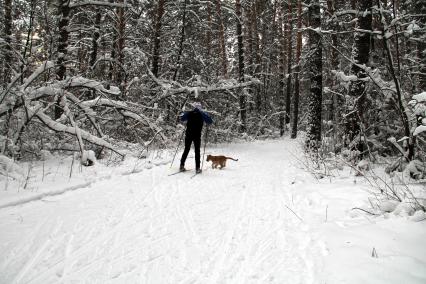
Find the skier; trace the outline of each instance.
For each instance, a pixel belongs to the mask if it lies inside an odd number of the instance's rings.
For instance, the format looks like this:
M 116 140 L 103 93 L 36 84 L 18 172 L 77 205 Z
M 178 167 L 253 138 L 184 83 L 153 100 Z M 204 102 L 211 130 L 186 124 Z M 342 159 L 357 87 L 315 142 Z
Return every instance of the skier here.
M 195 108 L 191 111 L 187 111 L 182 114 L 180 118 L 182 122 L 187 122 L 187 125 L 185 135 L 185 146 L 184 151 L 181 158 L 180 167 L 179 171 L 185 171 L 185 162 L 191 146 L 192 142 L 194 142 L 195 159 L 196 167 L 196 174 L 201 173 L 200 162 L 200 152 L 201 136 L 202 128 L 205 121 L 208 125 L 214 122 L 207 113 L 202 110 L 202 106 L 200 102 L 196 102 L 191 105 Z

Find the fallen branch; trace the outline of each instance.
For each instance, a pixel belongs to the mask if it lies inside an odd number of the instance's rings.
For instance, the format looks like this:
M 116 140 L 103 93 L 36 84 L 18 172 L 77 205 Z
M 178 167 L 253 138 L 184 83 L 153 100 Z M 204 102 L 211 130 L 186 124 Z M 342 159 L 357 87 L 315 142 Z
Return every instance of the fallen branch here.
M 301 222 L 304 222 L 302 218 L 297 215 L 291 208 L 286 205 L 284 206 L 291 211 Z
M 69 127 L 63 124 L 53 120 L 48 116 L 41 111 L 35 113 L 38 119 L 49 128 L 57 132 L 64 132 L 73 135 L 77 135 L 75 127 Z M 85 131 L 80 129 L 81 138 L 93 144 L 107 148 L 119 155 L 123 158 L 125 155 L 116 150 L 114 148 L 112 145 L 101 138 L 95 136 Z

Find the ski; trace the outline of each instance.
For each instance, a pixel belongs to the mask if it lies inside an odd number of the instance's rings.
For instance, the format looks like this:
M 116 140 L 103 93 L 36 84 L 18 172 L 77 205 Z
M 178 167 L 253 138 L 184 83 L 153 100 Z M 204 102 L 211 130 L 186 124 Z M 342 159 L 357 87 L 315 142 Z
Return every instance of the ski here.
M 180 171 L 181 170 L 178 171 L 167 175 L 170 176 L 176 175 L 180 173 L 184 173 L 190 170 Z
M 169 174 L 168 175 L 168 176 L 172 176 L 178 174 L 186 172 L 184 171 L 179 171 Z
M 202 174 L 202 172 L 198 173 L 197 172 L 195 173 L 191 176 L 191 179 L 195 177 L 197 175 Z

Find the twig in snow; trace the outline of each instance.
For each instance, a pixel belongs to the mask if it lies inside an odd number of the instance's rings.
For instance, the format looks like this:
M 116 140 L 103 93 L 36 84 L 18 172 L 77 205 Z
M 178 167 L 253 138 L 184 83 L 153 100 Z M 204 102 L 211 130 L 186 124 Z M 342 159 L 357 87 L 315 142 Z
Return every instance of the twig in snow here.
M 72 161 L 70 169 L 69 180 L 71 179 L 72 175 L 74 161 L 75 159 L 74 160 L 74 155 L 72 155 Z
M 371 215 L 377 216 L 380 214 L 373 213 L 364 209 L 357 207 L 355 207 L 350 210 L 360 210 Z
M 376 250 L 373 246 L 372 255 L 371 256 L 375 258 L 378 258 L 378 255 Z
M 42 169 L 42 183 L 44 181 L 45 173 L 45 161 L 43 158 Z
M 302 218 L 297 215 L 291 208 L 286 205 L 284 206 L 291 211 L 300 221 L 304 222 Z
M 157 133 L 158 134 L 163 130 L 159 130 L 159 131 L 155 133 L 151 140 L 145 143 L 138 157 L 135 162 L 132 172 L 135 172 L 137 167 L 138 165 L 139 167 L 139 161 L 142 157 L 142 155 L 144 152 L 145 150 L 148 154 L 149 150 L 149 146 L 156 140 Z
M 31 163 L 28 167 L 28 170 L 25 182 L 23 188 L 23 189 L 27 189 L 25 188 L 27 187 L 31 172 L 32 166 L 32 165 Z
M 328 220 L 328 204 L 326 207 L 326 215 L 325 222 L 329 221 Z

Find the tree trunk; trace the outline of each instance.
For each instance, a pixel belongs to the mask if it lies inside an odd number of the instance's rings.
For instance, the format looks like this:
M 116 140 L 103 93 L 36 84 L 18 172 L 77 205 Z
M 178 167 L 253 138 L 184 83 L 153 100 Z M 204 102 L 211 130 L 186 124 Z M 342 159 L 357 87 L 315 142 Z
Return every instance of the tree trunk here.
M 252 5 L 252 10 L 251 19 L 253 26 L 254 46 L 253 50 L 254 54 L 254 59 L 255 59 L 253 68 L 253 72 L 254 76 L 259 77 L 260 77 L 260 68 L 261 64 L 260 47 L 259 33 L 258 20 L 258 0 L 256 0 Z M 261 111 L 261 106 L 260 87 L 256 85 L 255 90 L 256 106 L 256 110 L 259 114 Z
M 155 21 L 155 27 L 153 45 L 154 43 L 153 49 L 153 53 L 152 72 L 156 78 L 158 76 L 159 67 L 160 47 L 161 40 L 160 39 L 161 33 L 162 17 L 164 13 L 164 8 L 165 0 L 158 0 L 157 13 Z
M 36 0 L 31 0 L 30 3 L 31 8 L 29 21 L 29 25 L 27 34 L 26 41 L 22 55 L 24 61 L 26 60 L 27 56 L 27 49 L 29 52 L 29 57 L 31 56 L 32 52 L 32 37 L 34 21 L 35 5 Z M 23 64 L 21 67 L 21 73 L 24 68 Z M 22 80 L 24 76 L 22 76 L 21 79 Z
M 309 44 L 310 52 L 309 50 L 310 57 L 308 61 L 310 82 L 310 92 L 308 100 L 307 133 L 306 147 L 311 150 L 316 150 L 319 148 L 321 140 L 321 122 L 322 100 L 322 44 L 321 35 L 315 30 L 321 28 L 321 22 L 320 5 L 319 0 L 311 0 L 308 13 L 309 17 L 309 23 L 310 27 L 309 34 Z
M 115 30 L 113 33 L 111 50 L 110 57 L 109 68 L 108 79 L 109 77 L 108 87 L 109 89 L 109 84 L 113 82 L 115 75 L 116 70 L 115 66 L 116 54 L 117 37 L 117 33 Z
M 269 51 L 266 59 L 267 67 L 266 74 L 268 74 L 266 83 L 264 88 L 264 92 L 262 98 L 262 109 L 268 109 L 270 100 L 276 97 L 276 92 L 277 88 L 276 83 L 276 76 L 278 64 L 277 59 L 279 60 L 279 44 L 275 44 L 280 41 L 278 30 L 279 23 L 278 16 L 278 12 L 280 4 L 278 1 L 271 3 L 268 1 L 272 13 L 271 17 L 265 20 L 266 23 L 270 22 L 271 24 L 265 29 L 269 32 L 268 39 Z
M 296 53 L 295 64 L 296 62 L 295 74 L 294 83 L 295 81 L 294 94 L 294 101 L 292 122 L 291 129 L 291 138 L 297 138 L 298 122 L 299 101 L 300 95 L 300 84 L 299 80 L 300 68 L 300 60 L 302 45 L 302 34 L 301 30 L 302 26 L 302 9 L 301 0 L 298 0 L 297 17 L 297 34 Z
M 279 110 L 280 111 L 279 118 L 279 122 L 280 136 L 283 136 L 285 129 L 285 116 L 284 109 L 285 95 L 284 91 L 285 73 L 285 66 L 286 62 L 285 49 L 286 44 L 285 39 L 285 32 L 283 32 L 283 27 L 285 31 L 283 16 L 282 6 L 278 11 L 279 15 L 278 14 L 279 24 L 279 31 L 280 43 L 279 45 L 280 49 L 279 64 L 278 68 L 279 72 L 279 88 L 278 92 Z
M 211 50 L 212 30 L 212 14 L 211 9 L 210 2 L 207 2 L 207 14 L 208 28 L 206 34 L 207 55 L 209 60 L 211 54 Z
M 415 0 L 414 3 L 415 3 L 416 13 L 422 15 L 418 18 L 418 22 L 421 23 L 420 27 L 420 31 L 416 33 L 420 39 L 423 34 L 423 40 L 417 41 L 417 52 L 419 60 L 419 73 L 420 73 L 419 77 L 418 92 L 426 91 L 426 43 L 424 39 L 424 30 L 426 27 L 426 1 L 422 0 Z
M 364 80 L 367 76 L 364 70 L 353 63 L 351 70 L 352 73 L 357 76 L 358 80 L 351 83 L 349 90 L 349 94 L 355 102 L 352 111 L 346 118 L 346 132 L 348 136 L 346 140 L 346 144 L 351 143 L 360 133 L 364 118 L 366 95 L 366 84 Z M 370 34 L 359 31 L 356 31 L 354 35 L 354 47 L 352 53 L 354 57 L 354 61 L 358 64 L 366 66 L 369 61 L 370 51 Z M 372 30 L 372 13 L 371 15 L 372 0 L 358 0 L 358 9 L 361 14 L 358 15 L 357 28 L 363 30 Z
M 273 27 L 274 29 L 272 19 L 268 17 L 269 15 L 268 9 L 271 5 L 271 0 L 264 0 L 262 1 L 257 1 L 257 9 L 261 24 L 261 41 L 260 46 L 262 47 L 259 56 L 259 69 L 258 73 L 261 74 L 262 79 L 263 83 L 259 87 L 259 91 L 256 95 L 256 109 L 258 114 L 260 114 L 263 104 L 265 107 L 267 95 L 267 90 L 269 82 L 269 68 L 270 64 L 268 55 L 270 52 L 269 44 Z
M 63 80 L 66 76 L 66 69 L 67 53 L 69 33 L 68 27 L 69 25 L 70 13 L 69 0 L 59 0 L 58 11 L 60 18 L 58 26 L 59 34 L 57 53 L 58 53 L 57 64 L 58 68 L 56 74 L 58 80 Z M 55 119 L 59 119 L 63 112 L 63 110 L 60 105 L 61 97 L 59 97 L 55 105 Z
M 329 110 L 329 116 L 333 122 L 332 126 L 334 138 L 335 143 L 341 143 L 341 134 L 342 130 L 340 126 L 341 126 L 341 113 L 343 102 L 342 98 L 338 95 L 338 84 L 336 81 L 336 77 L 330 71 L 328 75 L 329 79 L 330 90 L 332 90 L 332 94 L 330 95 L 332 102 L 331 106 Z M 332 70 L 340 70 L 338 52 L 337 50 L 338 46 L 338 37 L 337 35 L 340 29 L 338 24 L 333 21 L 329 27 L 334 31 L 331 35 L 331 47 L 330 51 L 331 57 L 330 61 L 331 65 L 329 69 Z M 336 11 L 338 8 L 339 0 L 327 0 L 327 9 L 330 15 L 334 16 Z
M 287 36 L 288 34 L 287 41 L 288 45 L 287 52 L 287 70 L 286 103 L 286 114 L 285 120 L 287 125 L 290 121 L 291 101 L 291 92 L 292 62 L 292 32 L 293 28 L 292 19 L 292 1 L 288 1 L 288 21 L 287 25 L 288 29 Z
M 219 49 L 222 61 L 222 76 L 227 79 L 227 65 L 226 48 L 225 43 L 224 26 L 222 18 L 221 5 L 221 0 L 216 0 L 216 9 L 218 22 L 219 28 L 219 36 L 218 34 L 219 40 Z
M 5 37 L 4 56 L 3 84 L 5 88 L 11 80 L 12 74 L 12 0 L 4 0 L 4 33 Z
M 98 49 L 98 41 L 100 37 L 100 30 L 101 18 L 102 16 L 98 7 L 97 10 L 95 18 L 95 27 L 92 39 L 92 51 L 90 57 L 90 65 L 93 69 L 95 62 L 96 64 Z
M 414 149 L 415 143 L 413 135 L 411 134 L 409 120 L 407 113 L 407 108 L 408 108 L 402 93 L 400 81 L 396 75 L 396 71 L 394 67 L 394 62 L 392 54 L 389 45 L 387 37 L 385 35 L 385 31 L 384 27 L 386 23 L 382 11 L 380 11 L 380 19 L 382 23 L 382 38 L 384 46 L 388 61 L 388 69 L 393 80 L 395 85 L 398 104 L 400 116 L 403 124 L 404 130 L 404 135 L 410 138 L 408 142 L 408 160 L 412 160 L 414 156 Z M 377 1 L 379 9 L 381 8 L 380 0 Z
M 241 9 L 241 5 L 240 0 L 236 0 L 236 6 L 237 24 L 236 28 L 237 32 L 238 46 L 238 82 L 244 82 L 244 56 L 242 26 L 242 21 L 243 21 Z M 242 89 L 239 98 L 240 109 L 241 125 L 241 130 L 242 132 L 246 131 L 246 98 L 244 89 Z
M 29 51 L 28 53 L 28 57 L 31 57 L 32 53 L 32 46 L 33 42 L 32 38 L 34 22 L 35 4 L 36 0 L 31 0 L 30 3 L 30 9 L 29 25 L 25 42 L 24 49 L 22 53 L 22 62 L 20 65 L 20 71 L 22 75 L 20 79 L 22 84 L 24 83 L 24 79 L 26 75 L 24 70 L 27 57 L 27 51 Z
M 126 38 L 125 32 L 126 22 L 124 8 L 119 6 L 117 9 L 117 46 L 116 44 L 117 50 L 117 56 L 118 66 L 116 66 L 117 71 L 116 72 L 116 83 L 120 86 L 122 90 L 122 94 L 125 95 L 124 90 L 125 90 L 126 78 L 125 70 L 123 69 L 124 65 L 124 52 L 123 52 L 125 45 L 125 36 Z M 121 0 L 120 3 L 123 3 L 123 0 Z
M 179 48 L 177 57 L 176 62 L 176 66 L 173 75 L 172 80 L 174 81 L 177 79 L 177 75 L 180 68 L 182 52 L 183 52 L 183 46 L 185 39 L 185 30 L 186 22 L 187 4 L 187 0 L 185 0 L 184 3 L 182 21 L 181 34 L 179 44 Z M 172 107 L 170 103 L 166 102 L 167 108 L 166 122 L 170 120 L 171 110 L 170 112 L 171 107 Z M 182 106 L 184 105 L 189 97 L 188 95 Z M 181 111 L 181 108 L 179 108 L 178 111 Z M 178 116 L 179 115 L 175 116 L 178 117 Z
M 186 18 L 186 14 L 187 0 L 185 0 L 184 3 L 183 13 L 182 20 L 181 36 L 180 38 L 178 54 L 176 62 L 176 67 L 173 76 L 173 81 L 177 80 L 176 79 L 180 64 L 180 62 L 183 50 L 183 44 L 185 40 L 185 34 Z
M 246 22 L 244 26 L 245 28 L 245 33 L 244 33 L 246 40 L 246 57 L 248 65 L 247 68 L 247 73 L 252 76 L 254 75 L 254 71 L 253 66 L 254 62 L 253 57 L 254 59 L 254 47 L 253 30 L 252 11 L 251 7 L 249 7 L 249 8 L 245 10 L 246 20 Z
M 244 28 L 244 33 L 246 45 L 245 54 L 246 63 L 245 68 L 245 73 L 253 77 L 254 77 L 254 60 L 255 56 L 254 51 L 254 34 L 253 30 L 252 11 L 253 8 L 252 5 L 248 5 L 248 7 L 244 9 L 244 16 L 245 22 L 243 26 Z M 252 98 L 253 94 L 255 94 L 258 86 L 253 86 L 253 87 L 246 89 L 246 93 L 249 98 Z M 248 105 L 246 100 L 246 109 L 250 110 L 254 109 L 252 99 L 250 99 Z M 246 99 L 247 101 L 247 96 Z

